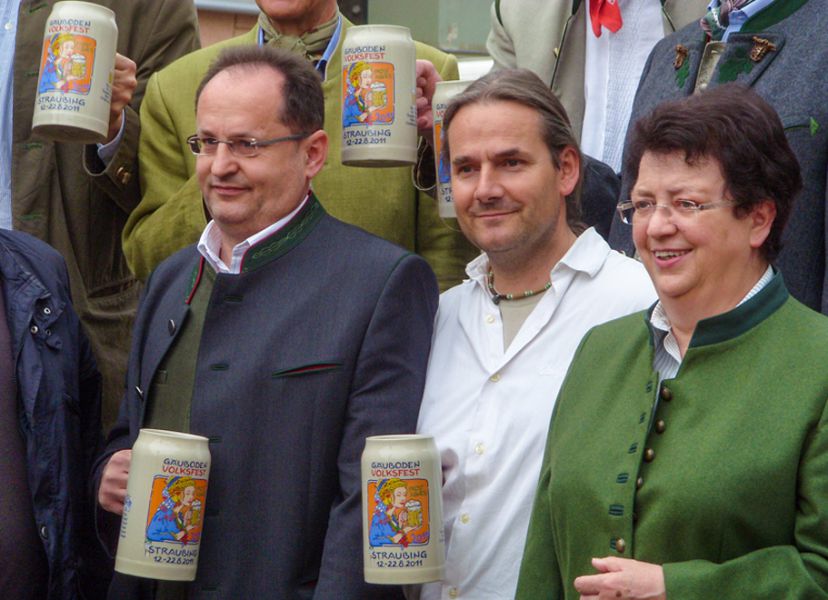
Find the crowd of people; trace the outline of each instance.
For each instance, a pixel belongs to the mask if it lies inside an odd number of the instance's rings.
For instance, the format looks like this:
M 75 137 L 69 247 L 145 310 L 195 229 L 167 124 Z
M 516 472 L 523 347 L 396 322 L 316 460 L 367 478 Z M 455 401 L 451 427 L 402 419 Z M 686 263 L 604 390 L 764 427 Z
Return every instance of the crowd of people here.
M 0 43 L 0 315 L 0 550 L 0 592 L 19 600 L 275 598 L 440 600 L 828 598 L 828 374 L 818 359 L 828 348 L 827 192 L 828 116 L 821 66 L 828 64 L 828 45 L 819 40 L 825 12 L 818 0 L 494 0 L 488 43 L 494 69 L 451 100 L 442 121 L 443 161 L 449 166 L 457 221 L 440 219 L 428 174 L 435 83 L 459 77 L 456 57 L 416 42 L 418 166 L 378 169 L 342 165 L 343 86 L 349 85 L 339 49 L 351 24 L 333 0 L 258 0 L 259 20 L 250 32 L 199 50 L 196 10 L 190 0 L 92 0 L 115 11 L 119 31 L 107 141 L 92 145 L 50 141 L 30 131 L 42 53 L 53 55 L 48 86 L 68 92 L 70 39 L 41 43 L 52 0 L 2 0 Z M 370 544 L 406 547 L 410 542 L 405 478 L 376 483 L 376 511 L 364 515 L 360 458 L 367 436 L 416 432 L 434 437 L 442 465 L 446 577 L 440 582 L 406 586 L 367 584 L 362 574 L 363 523 L 371 523 Z M 196 580 L 164 581 L 112 572 L 135 442 L 142 427 L 198 434 L 208 439 L 213 461 L 204 510 L 190 476 L 162 481 L 164 500 L 147 524 L 147 539 L 185 545 L 203 525 Z

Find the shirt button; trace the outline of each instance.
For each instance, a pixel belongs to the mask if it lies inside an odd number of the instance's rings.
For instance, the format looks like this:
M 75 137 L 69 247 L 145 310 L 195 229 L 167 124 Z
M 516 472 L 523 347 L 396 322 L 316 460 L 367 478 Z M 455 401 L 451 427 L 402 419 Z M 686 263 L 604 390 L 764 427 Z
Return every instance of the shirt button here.
M 615 548 L 618 553 L 622 554 L 625 552 L 626 548 L 626 543 L 624 539 L 622 538 L 618 538 L 615 543 Z
M 501 377 L 499 373 L 496 373 L 490 377 L 490 381 L 495 383 L 499 381 L 500 381 Z
M 672 392 L 669 388 L 665 386 L 666 387 L 662 387 L 660 394 L 662 399 L 668 402 L 672 400 L 673 396 Z
M 470 515 L 467 513 L 463 513 L 460 519 L 463 524 L 468 524 L 470 521 Z
M 643 477 L 638 477 L 636 481 L 636 489 L 641 489 L 644 483 Z
M 175 320 L 170 319 L 168 322 L 168 331 L 170 335 L 174 334 L 176 330 L 176 325 L 174 321 Z
M 659 419 L 655 424 L 655 429 L 656 433 L 661 434 L 666 430 L 666 424 L 664 420 L 663 419 Z
M 30 328 L 30 332 L 33 334 L 37 334 L 39 330 L 38 326 L 36 325 L 32 325 Z
M 491 324 L 495 322 L 495 318 L 492 314 L 488 314 L 485 318 L 486 323 Z
M 643 458 L 645 462 L 649 463 L 653 461 L 655 457 L 655 453 L 653 449 L 652 448 L 649 448 L 645 449 Z
M 46 315 L 51 315 L 51 311 L 50 307 L 47 306 L 43 308 L 42 312 Z
M 458 597 L 459 593 L 458 589 L 455 587 L 451 587 L 448 592 L 448 596 L 453 599 Z
M 43 539 L 48 539 L 48 531 L 47 526 L 43 525 L 40 528 L 40 534 Z
M 4 29 L 7 31 L 13 30 L 12 29 L 13 26 L 11 21 L 9 21 L 4 24 Z
M 485 445 L 481 442 L 477 442 L 479 443 L 475 444 L 474 449 L 475 453 L 479 455 L 483 455 L 485 451 Z

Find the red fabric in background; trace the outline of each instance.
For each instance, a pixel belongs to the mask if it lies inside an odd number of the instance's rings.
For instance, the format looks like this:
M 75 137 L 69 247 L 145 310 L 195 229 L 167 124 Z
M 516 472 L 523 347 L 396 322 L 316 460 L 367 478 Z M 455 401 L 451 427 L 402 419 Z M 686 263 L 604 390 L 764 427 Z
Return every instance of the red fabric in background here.
M 589 0 L 589 11 L 593 31 L 596 37 L 600 37 L 602 33 L 602 26 L 614 33 L 620 29 L 623 23 L 619 6 L 617 0 Z

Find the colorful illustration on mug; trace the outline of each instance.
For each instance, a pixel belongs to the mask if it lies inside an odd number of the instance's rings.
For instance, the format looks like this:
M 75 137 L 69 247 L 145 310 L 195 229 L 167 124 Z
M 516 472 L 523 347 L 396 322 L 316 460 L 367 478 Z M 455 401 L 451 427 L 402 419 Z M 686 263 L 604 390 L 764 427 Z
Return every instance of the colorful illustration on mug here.
M 343 127 L 362 124 L 390 124 L 394 122 L 394 64 L 382 62 L 373 63 L 358 61 L 343 70 Z
M 66 33 L 60 33 L 52 36 L 44 41 L 41 69 L 41 76 L 38 88 L 39 93 L 58 91 L 66 93 L 70 92 L 85 95 L 89 93 L 94 64 L 96 41 L 91 37 Z
M 146 540 L 156 542 L 178 542 L 184 544 L 199 542 L 202 529 L 204 504 L 208 480 L 192 478 L 187 476 L 157 476 L 153 478 L 146 532 Z
M 370 518 L 369 541 L 371 547 L 396 545 L 405 548 L 409 546 L 426 545 L 429 540 L 428 483 L 427 479 L 408 479 L 390 478 L 377 481 L 368 480 L 368 517 Z
M 449 185 L 451 180 L 450 173 L 450 167 L 443 153 L 442 122 L 434 122 L 434 128 L 435 154 L 438 158 L 438 179 L 441 184 Z

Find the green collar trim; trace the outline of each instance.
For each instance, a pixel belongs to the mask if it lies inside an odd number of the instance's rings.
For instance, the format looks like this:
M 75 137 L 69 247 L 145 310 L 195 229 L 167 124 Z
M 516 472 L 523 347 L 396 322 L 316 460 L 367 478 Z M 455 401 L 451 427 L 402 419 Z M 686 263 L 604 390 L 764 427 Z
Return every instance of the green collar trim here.
M 739 33 L 759 33 L 787 18 L 794 13 L 808 2 L 808 0 L 777 0 L 765 9 L 752 17 L 743 25 Z
M 693 335 L 688 348 L 692 348 L 715 344 L 737 337 L 746 332 L 767 318 L 782 306 L 788 298 L 789 294 L 780 272 L 776 271 L 773 278 L 762 290 L 749 300 L 729 312 L 699 321 Z M 651 347 L 655 346 L 654 338 L 655 334 L 654 329 L 650 323 L 652 314 L 657 304 L 656 301 L 644 314 L 644 319 L 649 335 L 649 342 Z
M 205 265 L 205 258 L 201 256 L 198 262 L 193 268 L 191 272 L 187 295 L 185 299 L 185 304 L 189 305 L 191 303 L 204 271 Z M 213 269 L 208 269 L 206 270 L 210 271 Z
M 272 235 L 249 248 L 242 259 L 241 274 L 254 271 L 289 252 L 307 237 L 322 217 L 326 214 L 324 209 L 312 192 L 306 204 L 298 214 L 287 224 Z
M 302 242 L 326 213 L 326 212 L 313 193 L 311 192 L 308 201 L 301 211 L 286 225 L 275 233 L 249 248 L 242 260 L 241 274 L 249 273 L 282 256 Z M 191 303 L 197 289 L 205 274 L 214 283 L 217 275 L 212 268 L 207 268 L 203 255 L 192 269 L 185 305 Z
M 769 283 L 751 299 L 730 311 L 698 322 L 688 348 L 699 347 L 723 342 L 741 335 L 762 322 L 781 307 L 789 297 L 789 293 L 784 283 L 781 273 L 777 271 Z

